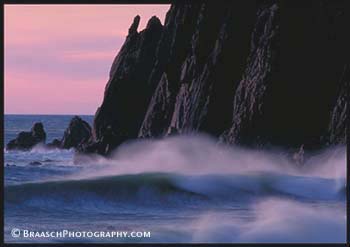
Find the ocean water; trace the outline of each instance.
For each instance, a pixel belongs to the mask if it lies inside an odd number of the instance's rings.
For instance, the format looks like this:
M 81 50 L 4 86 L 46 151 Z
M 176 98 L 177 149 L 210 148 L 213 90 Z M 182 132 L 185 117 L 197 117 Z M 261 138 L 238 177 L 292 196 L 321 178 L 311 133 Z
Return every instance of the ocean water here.
M 346 242 L 346 214 L 345 191 L 346 153 L 345 147 L 333 147 L 308 157 L 304 166 L 297 166 L 291 162 L 282 150 L 246 150 L 241 148 L 218 145 L 216 141 L 205 135 L 199 135 L 173 137 L 162 139 L 133 141 L 123 145 L 116 150 L 111 159 L 96 157 L 87 157 L 75 154 L 73 150 L 48 150 L 39 146 L 28 152 L 4 150 L 5 158 L 5 242 L 150 242 L 154 243 L 175 242 L 191 243 L 274 242 L 302 243 L 309 242 Z M 72 116 L 24 116 L 6 115 L 5 120 L 5 143 L 16 136 L 19 131 L 29 130 L 35 121 L 42 121 L 48 136 L 48 142 L 55 138 L 61 137 Z M 36 231 L 59 231 L 150 232 L 150 237 L 132 238 L 128 237 L 110 238 L 86 237 L 15 237 L 11 235 L 13 229 Z M 93 116 L 81 116 L 88 122 L 92 122 Z M 41 165 L 29 165 L 34 161 L 40 161 Z

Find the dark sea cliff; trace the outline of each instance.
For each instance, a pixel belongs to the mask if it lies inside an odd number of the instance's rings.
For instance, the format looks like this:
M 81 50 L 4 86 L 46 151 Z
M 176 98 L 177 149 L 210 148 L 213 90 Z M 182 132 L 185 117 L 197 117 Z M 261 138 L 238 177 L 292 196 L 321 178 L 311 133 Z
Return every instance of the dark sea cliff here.
M 144 30 L 138 30 L 140 16 L 135 17 L 124 43 L 112 64 L 103 99 L 94 116 L 71 116 L 5 115 L 5 142 L 10 143 L 4 151 L 5 159 L 5 241 L 13 243 L 113 242 L 174 243 L 344 243 L 346 238 L 346 139 L 348 128 L 348 90 L 350 70 L 346 34 L 349 21 L 348 7 L 345 0 L 313 0 L 307 1 L 277 0 L 236 0 L 218 4 L 211 1 L 175 2 L 171 5 L 163 25 L 157 17 L 152 17 Z M 151 238 L 68 238 L 26 238 L 12 233 L 26 230 L 36 231 L 150 231 Z

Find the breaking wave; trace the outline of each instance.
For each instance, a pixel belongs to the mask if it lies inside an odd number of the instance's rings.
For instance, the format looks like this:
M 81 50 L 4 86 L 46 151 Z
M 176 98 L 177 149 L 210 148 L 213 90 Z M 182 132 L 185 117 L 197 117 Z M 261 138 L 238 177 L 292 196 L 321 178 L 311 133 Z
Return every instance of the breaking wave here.
M 151 242 L 345 242 L 346 151 L 344 147 L 334 147 L 308 156 L 303 166 L 294 164 L 284 150 L 247 150 L 242 148 L 219 145 L 209 137 L 200 135 L 174 137 L 158 140 L 144 140 L 128 143 L 118 148 L 111 158 L 107 159 L 99 157 L 75 155 L 70 151 L 36 149 L 26 154 L 6 153 L 8 160 L 24 159 L 21 167 L 8 167 L 6 172 L 16 179 L 16 183 L 8 183 L 5 187 L 5 211 L 7 226 L 18 222 L 17 214 L 23 215 L 33 222 L 40 222 L 39 215 L 44 214 L 53 222 L 58 219 L 79 228 L 78 222 L 68 220 L 74 216 L 91 223 L 98 219 L 108 225 L 111 217 L 116 220 L 123 219 L 119 224 L 141 223 L 140 217 L 147 218 L 146 226 L 152 225 L 155 235 Z M 29 159 L 39 160 L 52 159 L 42 165 L 33 167 L 27 165 Z M 24 178 L 37 173 L 32 180 L 20 182 Z M 164 218 L 167 223 L 158 223 Z M 165 229 L 177 229 L 170 232 Z

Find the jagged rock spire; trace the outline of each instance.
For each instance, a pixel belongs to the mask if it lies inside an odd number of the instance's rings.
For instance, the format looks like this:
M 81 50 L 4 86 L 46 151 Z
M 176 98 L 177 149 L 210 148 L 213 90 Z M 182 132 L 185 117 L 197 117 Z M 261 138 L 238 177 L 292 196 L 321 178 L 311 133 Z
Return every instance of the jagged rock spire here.
M 132 24 L 129 29 L 129 35 L 131 35 L 135 33 L 137 33 L 137 31 L 140 21 L 140 16 L 138 15 L 136 16 L 135 16 Z

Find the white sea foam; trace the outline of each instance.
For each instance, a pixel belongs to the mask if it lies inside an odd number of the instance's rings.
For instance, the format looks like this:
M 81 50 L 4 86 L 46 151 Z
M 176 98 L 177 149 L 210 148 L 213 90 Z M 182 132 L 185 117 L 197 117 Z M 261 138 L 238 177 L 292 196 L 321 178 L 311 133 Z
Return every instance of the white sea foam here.
M 240 220 L 237 218 L 231 218 L 224 214 L 218 214 L 214 212 L 205 213 L 193 224 L 193 229 L 196 229 L 193 235 L 192 242 L 221 242 L 270 243 L 274 242 L 285 243 L 344 243 L 346 239 L 346 219 L 345 204 L 328 207 L 317 205 L 311 205 L 289 200 L 273 199 L 269 199 L 258 203 L 253 206 L 253 216 L 251 220 Z
M 196 135 L 172 137 L 156 140 L 141 140 L 127 143 L 119 147 L 109 159 L 98 157 L 78 156 L 74 158 L 81 161 L 78 171 L 55 178 L 56 182 L 39 181 L 39 184 L 24 185 L 7 188 L 7 205 L 12 204 L 12 200 L 22 199 L 21 203 L 15 203 L 17 207 L 29 208 L 28 206 L 49 211 L 53 208 L 58 208 L 72 212 L 83 211 L 89 224 L 97 217 L 109 223 L 112 215 L 119 220 L 120 214 L 128 219 L 117 224 L 143 224 L 151 227 L 155 233 L 154 242 L 344 242 L 346 234 L 345 213 L 345 196 L 346 152 L 345 147 L 334 147 L 309 157 L 303 167 L 292 162 L 286 152 L 279 150 L 251 150 L 219 144 L 208 136 Z M 43 160 L 47 155 L 71 162 L 72 151 L 46 150 L 39 148 L 25 154 Z M 132 213 L 138 209 L 147 220 L 140 222 Z M 160 211 L 171 217 L 171 221 L 158 215 Z M 66 224 L 79 224 L 66 218 Z M 21 158 L 23 154 L 7 153 L 6 155 L 15 155 Z M 108 216 L 98 215 L 102 212 L 108 212 Z M 178 212 L 181 212 L 187 216 L 178 216 Z M 52 166 L 58 165 L 54 161 Z M 157 221 L 153 221 L 156 214 Z
M 326 178 L 339 178 L 344 180 L 346 168 L 346 152 L 345 147 L 335 147 L 327 150 L 308 159 L 303 166 L 299 166 L 292 162 L 285 153 L 280 150 L 272 151 L 250 150 L 236 147 L 221 145 L 217 144 L 216 140 L 204 135 L 197 135 L 193 136 L 183 136 L 173 137 L 157 140 L 141 140 L 127 143 L 119 147 L 113 154 L 111 159 L 98 158 L 90 161 L 95 164 L 97 168 L 92 176 L 116 175 L 150 172 L 164 172 L 199 175 L 204 174 L 244 174 L 258 172 L 271 172 L 284 174 L 308 176 L 314 176 Z M 84 162 L 89 164 L 89 159 L 84 158 Z

